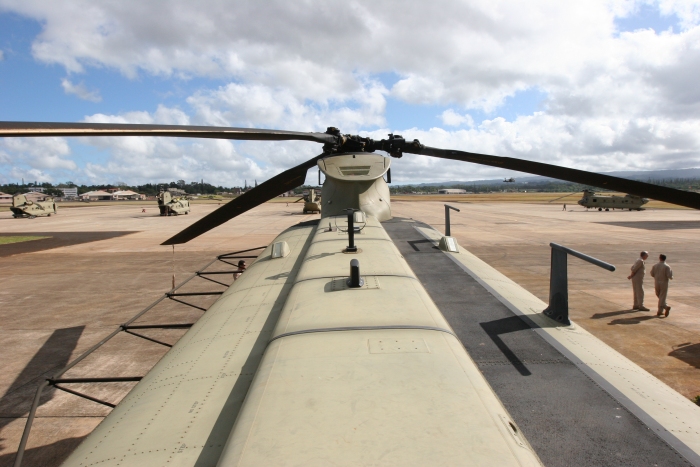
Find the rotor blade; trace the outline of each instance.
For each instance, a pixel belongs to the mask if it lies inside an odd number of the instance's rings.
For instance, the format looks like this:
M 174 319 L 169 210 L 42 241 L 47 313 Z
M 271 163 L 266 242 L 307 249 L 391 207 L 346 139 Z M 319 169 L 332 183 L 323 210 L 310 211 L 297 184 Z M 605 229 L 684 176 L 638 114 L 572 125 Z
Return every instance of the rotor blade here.
M 695 209 L 700 209 L 700 194 L 696 193 L 622 178 L 537 162 L 506 157 L 493 156 L 454 150 L 449 150 L 415 145 L 404 148 L 402 152 L 426 155 L 441 158 L 469 162 L 527 173 L 592 186 L 649 198 Z
M 300 198 L 293 203 L 294 204 L 303 200 L 305 198 L 301 197 L 303 198 Z
M 0 137 L 29 137 L 52 136 L 74 137 L 79 136 L 147 136 L 170 137 L 205 138 L 240 140 L 268 140 L 272 141 L 295 140 L 301 140 L 333 144 L 338 140 L 335 136 L 324 133 L 311 133 L 263 129 L 223 127 L 167 125 L 92 123 L 20 122 L 0 122 Z
M 315 165 L 323 155 L 319 155 L 266 181 L 249 191 L 239 196 L 201 219 L 162 243 L 162 245 L 171 245 L 185 243 L 251 209 L 304 183 L 308 169 Z
M 549 201 L 547 202 L 549 203 L 560 200 L 561 199 L 577 194 L 582 192 L 573 192 Z

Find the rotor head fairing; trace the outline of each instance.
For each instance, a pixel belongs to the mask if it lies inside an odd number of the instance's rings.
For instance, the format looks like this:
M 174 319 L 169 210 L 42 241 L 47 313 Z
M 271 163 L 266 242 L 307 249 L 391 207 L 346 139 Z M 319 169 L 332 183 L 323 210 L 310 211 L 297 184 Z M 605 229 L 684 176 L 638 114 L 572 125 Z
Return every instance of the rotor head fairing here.
M 383 177 L 388 170 L 391 162 L 389 158 L 375 154 L 358 153 L 360 154 L 346 154 L 325 158 L 318 161 L 318 166 L 326 176 L 322 189 L 321 199 L 323 203 L 322 218 L 343 215 L 349 208 L 362 210 L 367 216 L 373 217 L 381 221 L 391 219 L 390 196 L 389 189 Z

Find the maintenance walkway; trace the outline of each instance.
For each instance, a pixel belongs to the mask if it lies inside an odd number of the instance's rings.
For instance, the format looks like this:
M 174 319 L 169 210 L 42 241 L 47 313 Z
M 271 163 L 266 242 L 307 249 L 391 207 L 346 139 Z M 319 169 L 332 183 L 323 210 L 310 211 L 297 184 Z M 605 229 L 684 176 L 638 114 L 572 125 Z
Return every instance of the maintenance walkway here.
M 507 409 L 545 466 L 592 465 L 638 466 L 643 465 L 688 466 L 697 462 L 691 451 L 682 455 L 571 361 L 536 332 L 537 325 L 526 317 L 518 316 L 414 227 L 432 228 L 419 222 L 396 218 L 383 223 L 384 227 Z

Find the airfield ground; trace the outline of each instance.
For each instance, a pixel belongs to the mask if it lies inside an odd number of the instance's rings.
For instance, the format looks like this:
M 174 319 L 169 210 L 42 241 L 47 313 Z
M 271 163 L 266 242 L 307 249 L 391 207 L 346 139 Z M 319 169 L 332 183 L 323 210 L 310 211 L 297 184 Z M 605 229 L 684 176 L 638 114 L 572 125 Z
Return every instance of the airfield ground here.
M 217 207 L 218 202 L 195 204 L 189 216 L 159 217 L 153 203 L 112 203 L 59 210 L 57 217 L 13 220 L 9 212 L 0 212 L 0 236 L 37 236 L 49 238 L 0 245 L 0 355 L 3 371 L 0 375 L 0 466 L 11 466 L 37 385 L 171 288 L 173 272 L 178 283 L 220 254 L 266 245 L 284 228 L 319 215 L 302 215 L 300 206 L 276 199 L 175 250 L 158 244 Z M 550 241 L 559 243 L 617 265 L 617 271 L 611 273 L 574 258 L 569 260 L 570 311 L 572 319 L 688 398 L 700 395 L 700 285 L 697 281 L 700 262 L 700 212 L 657 205 L 643 212 L 616 211 L 608 212 L 586 211 L 570 199 L 568 210 L 530 193 L 496 197 L 456 196 L 441 197 L 425 196 L 397 197 L 392 204 L 394 216 L 418 219 L 443 231 L 445 201 L 462 210 L 452 213 L 452 233 L 461 245 L 545 301 L 548 297 Z M 47 390 L 37 413 L 24 465 L 56 465 L 110 412 L 107 407 L 55 390 Z M 122 333 L 66 375 L 70 377 L 143 375 L 165 352 L 166 347 Z M 670 317 L 658 320 L 653 312 L 631 312 L 631 287 L 625 276 L 642 248 L 651 252 L 648 271 L 659 253 L 666 253 L 676 275 L 669 292 Z M 198 310 L 167 300 L 139 322 L 158 323 L 192 322 L 202 313 Z M 70 387 L 116 403 L 134 383 L 105 383 Z M 224 290 L 219 286 L 196 278 L 181 291 Z M 149 331 L 148 336 L 173 344 L 183 331 Z M 646 277 L 647 307 L 654 309 L 653 281 Z M 194 297 L 192 302 L 205 308 L 217 297 Z M 209 270 L 230 270 L 231 266 L 217 261 Z

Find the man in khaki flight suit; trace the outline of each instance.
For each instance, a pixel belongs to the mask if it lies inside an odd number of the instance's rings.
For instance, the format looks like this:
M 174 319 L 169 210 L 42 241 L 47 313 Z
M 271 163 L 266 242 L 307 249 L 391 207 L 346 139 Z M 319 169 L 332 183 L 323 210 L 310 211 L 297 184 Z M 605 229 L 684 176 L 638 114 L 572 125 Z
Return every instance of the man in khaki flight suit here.
M 665 263 L 666 255 L 660 254 L 658 263 L 653 266 L 651 270 L 651 275 L 655 280 L 655 290 L 656 294 L 659 299 L 657 316 L 661 316 L 663 311 L 665 317 L 668 317 L 671 307 L 666 304 L 669 280 L 673 280 L 673 275 L 671 267 Z
M 634 300 L 633 310 L 646 311 L 650 310 L 644 306 L 644 296 L 643 281 L 645 274 L 645 261 L 648 257 L 648 252 L 642 251 L 639 258 L 635 262 L 631 268 L 631 274 L 627 277 L 632 281 Z

